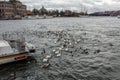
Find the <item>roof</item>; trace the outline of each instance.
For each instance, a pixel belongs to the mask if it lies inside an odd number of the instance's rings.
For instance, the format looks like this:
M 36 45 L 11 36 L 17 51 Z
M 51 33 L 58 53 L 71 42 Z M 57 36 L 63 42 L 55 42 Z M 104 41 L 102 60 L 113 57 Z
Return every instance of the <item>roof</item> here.
M 4 40 L 0 40 L 0 57 L 3 56 L 8 55 L 12 53 L 13 53 L 13 51 L 11 47 L 8 42 Z
M 10 46 L 7 41 L 3 40 L 0 40 L 0 47 L 3 47 Z

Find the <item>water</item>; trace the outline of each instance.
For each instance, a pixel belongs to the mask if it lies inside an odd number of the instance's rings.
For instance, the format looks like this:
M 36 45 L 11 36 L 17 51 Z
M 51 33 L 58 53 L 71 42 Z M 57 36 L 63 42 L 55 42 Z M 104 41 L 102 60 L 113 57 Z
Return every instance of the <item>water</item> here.
M 0 80 L 14 80 L 12 79 L 19 80 L 120 80 L 120 27 L 120 20 L 114 17 L 90 17 L 88 18 L 57 18 L 51 19 L 29 20 L 14 20 L 0 21 L 0 36 L 3 33 L 19 34 L 23 34 L 28 42 L 30 42 L 36 46 L 37 50 L 37 52 L 33 55 L 34 59 L 35 60 L 27 60 L 8 64 L 0 66 Z M 40 67 L 44 64 L 42 61 L 47 54 L 52 55 L 52 57 L 49 61 L 50 65 L 48 68 L 44 68 Z M 57 56 L 57 54 L 61 54 L 61 56 Z

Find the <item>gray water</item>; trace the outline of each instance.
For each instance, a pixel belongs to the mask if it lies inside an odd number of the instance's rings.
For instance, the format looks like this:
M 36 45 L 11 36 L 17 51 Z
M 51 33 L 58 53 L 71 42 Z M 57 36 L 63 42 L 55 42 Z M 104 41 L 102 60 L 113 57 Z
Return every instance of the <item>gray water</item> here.
M 8 64 L 0 66 L 0 80 L 120 80 L 120 20 L 114 17 L 91 17 L 87 18 L 55 18 L 51 19 L 29 20 L 14 20 L 0 21 L 0 37 L 1 37 L 3 33 L 18 34 L 23 34 L 26 39 L 26 41 L 31 43 L 35 45 L 36 47 L 36 52 L 33 56 L 34 60 L 27 60 Z M 47 54 L 51 54 L 52 56 L 49 61 L 50 65 L 46 68 L 44 68 L 40 67 L 44 64 L 42 61 Z M 57 57 L 54 51 L 54 50 L 57 52 L 63 54 L 59 57 Z

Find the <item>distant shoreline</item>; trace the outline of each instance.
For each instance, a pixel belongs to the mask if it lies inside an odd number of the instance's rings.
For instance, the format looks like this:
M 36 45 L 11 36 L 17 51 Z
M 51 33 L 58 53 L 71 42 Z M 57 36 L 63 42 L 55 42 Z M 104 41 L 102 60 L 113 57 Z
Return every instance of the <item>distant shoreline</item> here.
M 120 15 L 115 16 L 111 16 L 101 15 L 96 15 L 92 14 L 92 15 L 79 16 L 62 16 L 52 17 L 55 18 L 74 18 L 72 17 L 77 18 L 81 18 L 94 17 L 116 17 Z M 22 18 L 0 18 L 0 20 L 25 20 Z M 36 19 L 37 19 L 37 18 L 36 17 Z M 41 19 L 42 19 L 42 18 L 41 17 Z M 46 17 L 46 19 L 47 19 L 47 18 Z M 29 19 L 28 18 L 28 20 L 29 20 Z

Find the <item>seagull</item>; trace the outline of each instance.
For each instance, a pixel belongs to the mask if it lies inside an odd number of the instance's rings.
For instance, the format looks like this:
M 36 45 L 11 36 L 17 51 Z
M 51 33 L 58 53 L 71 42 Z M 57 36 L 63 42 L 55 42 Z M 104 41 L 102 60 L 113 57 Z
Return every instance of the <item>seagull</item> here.
M 44 57 L 43 62 L 47 62 L 49 60 L 45 58 Z
M 58 57 L 59 57 L 62 55 L 60 54 L 55 55 Z
M 68 51 L 68 48 L 66 48 L 65 51 Z
M 54 48 L 53 52 L 57 51 L 55 50 Z
M 46 55 L 46 59 L 47 59 L 51 58 L 51 55 Z
M 56 51 L 55 54 L 58 54 L 59 52 L 60 51 Z

